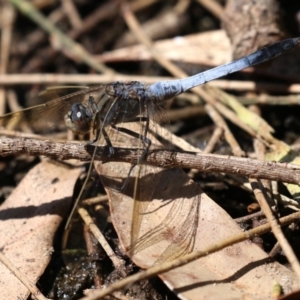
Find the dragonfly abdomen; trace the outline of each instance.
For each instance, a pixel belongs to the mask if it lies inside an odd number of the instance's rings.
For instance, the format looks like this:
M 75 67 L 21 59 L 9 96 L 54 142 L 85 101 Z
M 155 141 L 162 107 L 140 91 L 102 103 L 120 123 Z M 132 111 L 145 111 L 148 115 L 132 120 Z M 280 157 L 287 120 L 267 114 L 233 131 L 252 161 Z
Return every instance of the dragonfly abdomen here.
M 148 97 L 158 102 L 167 100 L 181 93 L 210 81 L 244 69 L 267 61 L 299 46 L 300 42 L 300 38 L 292 38 L 284 40 L 263 48 L 253 53 L 243 57 L 237 60 L 203 72 L 187 78 L 181 79 L 157 82 L 149 86 L 148 91 Z

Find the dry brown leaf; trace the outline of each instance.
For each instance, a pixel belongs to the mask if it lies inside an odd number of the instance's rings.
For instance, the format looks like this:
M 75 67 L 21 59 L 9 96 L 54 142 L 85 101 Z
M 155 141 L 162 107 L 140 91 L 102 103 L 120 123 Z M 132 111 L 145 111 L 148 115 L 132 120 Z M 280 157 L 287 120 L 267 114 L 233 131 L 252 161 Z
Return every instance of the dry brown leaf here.
M 140 199 L 146 209 L 143 215 L 138 241 L 136 244 L 137 252 L 131 255 L 134 262 L 143 268 L 149 267 L 170 255 L 172 259 L 181 254 L 192 245 L 194 250 L 199 250 L 241 232 L 239 227 L 224 210 L 217 205 L 192 181 L 181 170 L 175 169 L 162 170 L 156 167 L 147 167 L 139 181 L 145 199 Z M 252 299 L 272 299 L 272 289 L 275 281 L 281 284 L 285 292 L 295 289 L 297 280 L 293 273 L 278 263 L 269 261 L 268 255 L 257 246 L 248 241 L 234 245 L 184 266 L 161 275 L 161 277 L 169 287 L 185 299 L 240 299 L 246 295 L 251 295 Z M 135 178 L 130 179 L 124 191 L 119 189 L 128 174 L 129 165 L 125 163 L 112 163 L 102 164 L 98 163 L 96 168 L 99 168 L 110 199 L 111 214 L 114 225 L 124 249 L 129 248 L 131 241 L 131 226 L 133 207 L 132 191 Z M 178 242 L 175 247 L 171 244 L 174 237 Z M 171 219 L 167 216 L 171 213 Z M 190 240 L 194 234 L 194 240 Z
M 4 255 L 12 263 L 22 272 L 26 275 L 31 282 L 35 283 L 43 273 L 51 257 L 53 251 L 52 244 L 54 235 L 63 218 L 65 217 L 69 210 L 72 198 L 75 183 L 81 171 L 81 168 L 68 168 L 44 161 L 33 168 L 23 179 L 7 200 L 0 206 L 0 238 L 1 242 L 0 246 Z M 28 289 L 5 267 L 0 262 L 0 282 L 1 298 L 6 300 L 25 299 L 29 296 Z
M 227 63 L 231 60 L 231 46 L 228 38 L 224 30 L 215 30 L 217 31 L 212 31 L 173 38 L 160 41 L 154 43 L 156 51 L 160 53 L 163 53 L 165 58 L 175 61 L 179 61 L 185 63 L 197 64 L 207 66 L 215 66 Z M 147 60 L 151 60 L 152 56 L 144 45 L 138 45 L 136 46 L 132 46 L 104 53 L 96 57 L 103 62 Z

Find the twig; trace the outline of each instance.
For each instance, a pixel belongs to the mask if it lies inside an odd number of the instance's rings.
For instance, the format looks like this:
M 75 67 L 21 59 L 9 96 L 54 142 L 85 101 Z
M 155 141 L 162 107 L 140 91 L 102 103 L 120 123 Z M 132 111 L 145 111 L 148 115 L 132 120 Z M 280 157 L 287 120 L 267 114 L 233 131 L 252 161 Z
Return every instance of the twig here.
M 99 196 L 86 199 L 81 202 L 81 205 L 93 205 L 105 202 L 108 202 L 108 196 L 106 195 L 101 195 L 103 196 Z
M 103 235 L 90 216 L 87 211 L 83 208 L 79 208 L 78 211 L 79 214 L 94 235 L 97 240 L 113 263 L 116 269 L 124 276 L 126 276 L 126 274 L 124 271 L 125 262 L 122 260 L 115 254 Z
M 12 112 L 18 111 L 23 109 L 24 108 L 20 106 L 18 102 L 17 96 L 14 90 L 9 90 L 7 93 L 7 98 L 9 107 Z M 32 133 L 32 129 L 27 125 L 29 124 L 22 124 L 22 132 L 27 133 Z M 18 124 L 19 120 L 17 117 L 16 119 L 11 122 L 13 123 L 8 124 L 7 128 L 9 131 L 12 127 L 13 128 Z
M 84 19 L 82 21 L 82 26 L 79 28 L 75 28 L 69 31 L 68 34 L 71 38 L 76 39 L 80 37 L 83 34 L 89 31 L 94 28 L 100 21 L 107 20 L 111 20 L 118 12 L 118 1 L 110 1 L 108 2 L 103 4 Z
M 24 274 L 20 271 L 5 257 L 1 251 L 0 252 L 0 261 L 17 277 L 28 289 L 31 293 L 34 298 L 38 300 L 45 300 L 48 298 L 45 298 L 36 286 L 28 280 L 25 274 Z
M 90 258 L 92 258 L 99 255 L 99 248 L 97 244 L 96 242 L 95 244 L 95 239 L 88 226 L 88 225 L 85 224 L 83 227 L 83 234 L 85 242 L 87 253 Z M 103 280 L 101 275 L 97 272 L 92 275 L 93 276 L 94 288 L 97 289 L 101 288 L 103 285 Z
M 221 89 L 225 90 L 246 91 L 257 91 L 277 93 L 288 93 L 288 94 L 292 93 L 299 94 L 300 92 L 300 84 L 285 84 L 275 83 L 277 84 L 271 83 L 262 83 L 251 81 L 246 81 L 226 80 L 215 80 L 206 84 L 210 86 L 215 86 L 220 88 Z
M 261 161 L 248 158 L 243 158 L 210 154 L 178 152 L 163 150 L 150 150 L 148 154 L 143 161 L 139 161 L 139 163 L 157 166 L 164 168 L 173 168 L 173 167 L 198 169 L 203 172 L 218 172 L 232 174 L 260 179 L 276 180 L 296 184 L 300 184 L 300 166 L 290 164 L 266 161 Z M 35 155 L 41 155 L 53 158 L 65 160 L 70 159 L 77 159 L 83 161 L 90 161 L 95 146 L 89 144 L 71 143 L 67 142 L 61 143 L 44 140 L 24 139 L 21 138 L 17 139 L 1 138 L 0 141 L 0 156 L 8 156 L 24 154 Z M 96 160 L 107 162 L 110 161 L 136 163 L 140 158 L 140 150 L 135 148 L 115 148 L 115 153 L 109 156 L 107 147 L 103 147 L 97 146 Z
M 273 96 L 265 94 L 261 94 L 254 97 L 252 96 L 236 97 L 241 104 L 246 105 L 260 104 L 269 105 L 280 105 L 284 106 L 299 105 L 300 101 L 300 95 L 298 94 L 294 95 L 278 96 Z
M 196 251 L 182 257 L 174 261 L 167 262 L 157 265 L 146 270 L 128 277 L 118 282 L 113 284 L 104 290 L 102 291 L 96 292 L 92 295 L 83 298 L 80 300 L 94 300 L 99 299 L 118 290 L 122 289 L 129 286 L 138 281 L 148 279 L 158 274 L 164 273 L 168 271 L 186 264 L 200 258 L 216 252 L 229 246 L 268 232 L 272 229 L 269 224 L 265 224 L 248 231 L 247 231 L 228 239 L 220 241 L 220 242 L 206 248 L 201 251 Z M 298 212 L 282 218 L 279 221 L 282 226 L 288 225 L 296 220 L 300 219 L 300 212 Z
M 202 151 L 205 153 L 212 153 L 213 150 L 218 141 L 220 141 L 221 137 L 222 136 L 224 131 L 221 127 L 217 127 L 214 131 L 211 137 L 204 150 Z
M 167 118 L 169 122 L 180 120 L 193 118 L 198 117 L 205 115 L 206 115 L 205 108 L 204 110 L 203 105 L 195 105 L 191 106 L 185 107 L 178 109 L 169 110 L 165 113 L 167 113 Z
M 300 210 L 300 206 L 299 202 L 294 199 L 288 197 L 284 195 L 280 194 L 280 199 L 279 197 L 280 204 L 287 208 L 290 208 L 297 211 L 297 210 L 299 211 Z
M 71 24 L 74 29 L 82 27 L 83 23 L 81 18 L 72 0 L 64 0 L 66 1 L 62 1 L 62 6 L 65 12 L 65 13 L 69 20 Z
M 272 231 L 290 263 L 293 270 L 294 270 L 300 280 L 300 267 L 299 262 L 292 248 L 286 239 L 281 229 L 281 225 L 279 219 L 278 221 L 274 215 L 273 215 L 272 211 L 267 202 L 264 195 L 259 187 L 259 181 L 256 180 L 251 178 L 250 181 L 253 190 L 256 198 L 260 205 L 262 210 L 263 210 L 265 215 L 267 218 L 272 229 Z
M 166 77 L 158 76 L 154 77 L 137 75 L 109 74 L 105 74 L 101 75 L 97 74 L 86 74 L 82 75 L 78 74 L 42 74 L 36 73 L 38 74 L 0 74 L 0 85 L 16 85 L 39 84 L 90 84 L 109 83 L 113 81 L 139 81 L 147 83 L 151 83 L 164 80 L 169 80 L 175 78 L 164 76 Z M 256 91 L 279 93 L 300 94 L 300 84 L 284 84 L 276 83 L 276 85 L 269 83 L 256 83 L 252 81 L 241 81 L 227 80 L 215 80 L 207 83 L 206 85 L 220 88 L 224 90 L 247 91 L 253 92 Z M 260 95 L 257 100 L 250 98 L 246 98 L 237 97 L 242 100 L 247 104 L 257 103 L 272 104 L 280 104 L 287 105 L 288 98 L 280 96 L 278 97 L 266 96 Z M 300 100 L 296 94 L 290 103 L 295 104 L 299 104 Z
M 149 128 L 151 131 L 155 132 L 166 141 L 175 146 L 185 151 L 196 152 L 202 152 L 200 149 L 195 147 L 189 143 L 184 139 L 172 133 L 165 128 L 156 123 L 155 123 L 151 120 L 150 119 Z
M 243 150 L 240 147 L 238 143 L 233 134 L 232 134 L 223 118 L 220 115 L 211 105 L 207 104 L 206 105 L 205 107 L 207 112 L 216 125 L 224 130 L 224 136 L 226 140 L 229 144 L 232 150 L 234 155 L 239 156 L 244 156 L 245 154 Z
M 35 84 L 81 84 L 93 84 L 110 83 L 114 81 L 141 81 L 147 83 L 151 83 L 162 80 L 167 80 L 172 79 L 169 77 L 157 77 L 129 75 L 113 74 L 105 74 L 101 75 L 91 74 L 83 74 L 85 75 L 75 74 L 70 75 L 62 74 L 17 74 L 13 75 L 5 74 L 0 74 L 0 85 L 12 85 Z
M 234 220 L 235 222 L 240 223 L 246 222 L 251 220 L 253 221 L 255 219 L 261 218 L 265 218 L 264 212 L 260 210 L 260 211 L 252 213 L 248 215 L 242 216 L 244 217 L 234 218 Z M 275 206 L 274 206 L 271 208 L 274 213 L 275 211 Z
M 256 156 L 256 159 L 263 160 L 261 161 L 265 160 L 267 150 L 265 146 L 262 142 L 257 139 L 253 139 L 253 144 Z M 269 204 L 270 206 L 274 205 L 274 201 L 273 203 L 274 198 L 272 192 L 272 185 L 271 183 L 276 181 L 262 180 L 261 181 L 262 186 L 268 195 Z M 267 131 L 268 132 L 269 132 L 273 129 L 269 128 L 268 129 L 269 125 L 265 123 L 265 130 L 263 130 L 263 126 L 262 125 L 258 131 L 258 132 L 261 136 L 265 135 Z M 252 113 L 254 113 L 260 116 L 261 118 L 261 112 L 258 106 L 252 106 L 250 109 Z M 263 134 L 260 134 L 262 131 L 263 131 Z M 251 179 L 250 181 L 250 186 L 251 184 Z M 264 122 L 264 120 L 261 121 Z

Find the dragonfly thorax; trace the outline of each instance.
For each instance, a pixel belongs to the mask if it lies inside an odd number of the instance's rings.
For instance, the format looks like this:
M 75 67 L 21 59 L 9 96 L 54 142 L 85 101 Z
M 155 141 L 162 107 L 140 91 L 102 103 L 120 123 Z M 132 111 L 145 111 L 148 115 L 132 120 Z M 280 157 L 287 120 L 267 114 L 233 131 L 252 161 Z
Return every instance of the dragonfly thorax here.
M 111 99 L 106 99 L 107 103 L 103 103 L 101 109 L 102 120 L 104 127 L 112 124 L 114 125 L 118 124 L 122 122 L 129 122 L 141 114 L 145 111 L 146 99 L 146 95 L 145 91 L 146 87 L 143 83 L 134 81 L 123 83 L 119 82 L 115 82 L 111 84 L 106 87 L 106 93 L 112 97 Z

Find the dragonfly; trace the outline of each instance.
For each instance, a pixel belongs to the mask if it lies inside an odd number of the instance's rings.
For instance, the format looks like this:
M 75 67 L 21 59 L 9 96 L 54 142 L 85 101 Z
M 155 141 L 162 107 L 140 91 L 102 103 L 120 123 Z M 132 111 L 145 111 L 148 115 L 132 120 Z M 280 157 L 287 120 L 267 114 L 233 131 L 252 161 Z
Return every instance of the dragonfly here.
M 107 129 L 130 136 L 140 141 L 144 149 L 140 154 L 141 161 L 151 146 L 152 140 L 148 135 L 150 118 L 154 117 L 162 103 L 174 97 L 195 87 L 210 81 L 258 64 L 268 61 L 288 51 L 300 46 L 300 38 L 290 38 L 265 47 L 251 54 L 231 62 L 186 78 L 162 81 L 151 84 L 146 84 L 137 81 L 125 82 L 115 82 L 108 84 L 91 87 L 57 98 L 46 103 L 27 108 L 19 111 L 0 116 L 0 127 L 5 127 L 12 123 L 17 124 L 27 123 L 35 130 L 47 127 L 54 127 L 63 122 L 67 127 L 77 134 L 85 134 L 92 130 L 95 135 L 95 143 L 101 136 L 104 140 L 111 156 L 114 152 L 114 145 Z M 137 242 L 140 223 L 146 208 L 140 203 L 133 209 L 140 215 L 132 223 L 136 223 L 132 240 L 132 244 L 137 244 L 137 248 L 142 248 L 150 242 L 144 242 L 144 246 Z M 119 125 L 121 124 L 132 123 L 144 123 L 143 129 L 138 132 Z M 197 219 L 196 215 L 198 208 L 196 204 L 191 204 L 194 217 L 189 216 L 190 219 Z M 190 232 L 191 237 L 194 230 L 188 229 L 188 225 L 185 221 L 181 229 Z M 174 220 L 174 216 L 170 211 L 169 220 Z M 186 248 L 190 251 L 192 247 L 190 243 Z M 169 250 L 165 253 L 182 252 Z M 157 239 L 163 237 L 158 232 Z M 146 235 L 141 240 L 146 241 Z M 178 239 L 178 244 L 184 243 Z M 153 190 L 148 193 L 153 194 Z M 130 170 L 131 173 L 134 166 Z M 142 201 L 134 201 L 138 203 Z
M 157 112 L 157 108 L 164 102 L 180 94 L 205 83 L 252 66 L 268 61 L 288 51 L 298 47 L 300 43 L 300 38 L 290 38 L 265 47 L 251 54 L 234 61 L 183 79 L 178 79 L 161 81 L 148 85 L 138 81 L 124 82 L 115 82 L 105 85 L 101 85 L 88 88 L 57 98 L 46 103 L 34 106 L 15 112 L 6 114 L 0 117 L 0 127 L 5 127 L 11 124 L 17 124 L 27 123 L 35 130 L 39 130 L 47 126 L 54 127 L 63 122 L 70 129 L 75 133 L 80 134 L 85 134 L 91 130 L 98 131 L 104 138 L 111 154 L 113 151 L 113 146 L 106 131 L 106 127 L 111 127 L 116 130 L 131 134 L 132 136 L 141 138 L 146 145 L 152 142 L 145 137 L 141 137 L 116 126 L 121 123 L 140 121 L 148 122 L 149 116 L 153 116 Z

